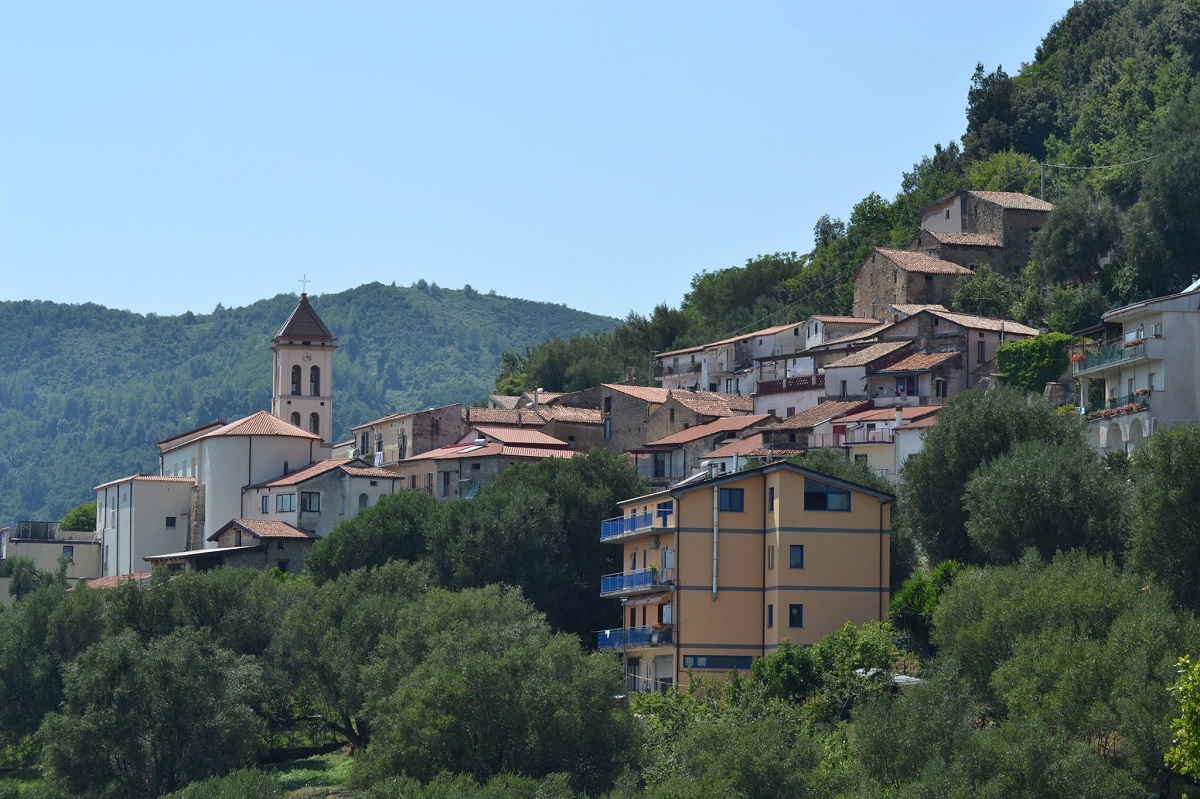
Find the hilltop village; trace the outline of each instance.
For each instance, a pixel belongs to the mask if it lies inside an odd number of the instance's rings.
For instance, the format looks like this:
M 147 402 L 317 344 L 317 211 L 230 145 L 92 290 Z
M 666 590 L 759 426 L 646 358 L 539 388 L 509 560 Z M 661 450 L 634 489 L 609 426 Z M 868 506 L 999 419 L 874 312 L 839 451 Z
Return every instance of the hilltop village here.
M 458 404 L 395 413 L 353 425 L 350 440 L 333 441 L 336 340 L 304 293 L 272 341 L 272 407 L 231 422 L 221 420 L 156 441 L 160 471 L 97 481 L 95 534 L 66 532 L 46 522 L 23 522 L 7 534 L 7 557 L 30 556 L 45 570 L 67 556 L 67 578 L 103 588 L 123 580 L 146 582 L 156 567 L 173 574 L 228 565 L 299 573 L 314 542 L 385 496 L 409 490 L 444 501 L 473 498 L 483 484 L 514 464 L 571 458 L 597 447 L 625 456 L 653 493 L 627 498 L 601 530 L 582 531 L 620 548 L 622 572 L 604 576 L 597 590 L 621 605 L 621 628 L 598 632 L 596 647 L 624 653 L 631 690 L 654 690 L 686 682 L 689 672 L 749 670 L 752 660 L 774 651 L 782 640 L 812 645 L 844 624 L 885 620 L 888 613 L 892 494 L 808 470 L 796 459 L 821 448 L 842 453 L 893 485 L 948 401 L 998 382 L 997 349 L 1040 333 L 1021 322 L 948 311 L 957 281 L 983 262 L 1012 274 L 1029 258 L 1030 241 L 1054 206 L 1025 194 L 960 190 L 924 209 L 920 231 L 907 250 L 875 248 L 855 274 L 853 316 L 821 315 L 657 355 L 653 386 L 610 382 L 572 393 L 532 390 L 515 397 L 492 394 L 486 408 Z M 1173 380 L 1199 318 L 1196 284 L 1180 294 L 1113 310 L 1071 358 L 1071 374 L 1046 389 L 1063 404 L 1070 376 L 1081 382 L 1077 410 L 1087 416 L 1090 441 L 1099 452 L 1126 452 L 1162 425 L 1198 419 L 1196 394 Z

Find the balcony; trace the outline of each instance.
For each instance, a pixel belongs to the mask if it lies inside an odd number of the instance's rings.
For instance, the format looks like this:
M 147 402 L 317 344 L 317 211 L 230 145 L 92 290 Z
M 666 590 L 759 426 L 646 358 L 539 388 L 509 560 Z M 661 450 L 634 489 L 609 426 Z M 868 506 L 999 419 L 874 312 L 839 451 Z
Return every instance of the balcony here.
M 756 386 L 756 394 L 763 395 L 805 390 L 823 389 L 825 385 L 825 375 L 809 375 L 808 376 L 792 377 L 781 380 L 759 381 Z
M 1110 398 L 1102 404 L 1093 406 L 1083 409 L 1084 421 L 1103 421 L 1120 416 L 1142 412 L 1150 410 L 1150 395 L 1146 393 L 1136 393 L 1132 395 Z
M 1091 351 L 1076 351 L 1071 355 L 1072 367 L 1072 373 L 1077 375 L 1097 369 L 1147 356 L 1146 340 L 1132 339 L 1128 342 L 1114 344 Z
M 889 443 L 893 442 L 894 436 L 894 430 L 890 428 L 877 428 L 871 429 L 859 428 L 846 431 L 842 439 L 843 444 Z
M 602 522 L 601 539 L 603 541 L 634 533 L 645 531 L 653 528 L 654 517 L 652 513 L 648 511 L 641 514 L 627 517 L 615 517 Z
M 610 652 L 670 645 L 674 644 L 673 625 L 656 625 L 623 629 L 597 631 L 597 649 L 602 652 Z
M 670 589 L 674 582 L 674 576 L 673 569 L 660 569 L 656 567 L 651 567 L 628 572 L 606 575 L 601 578 L 601 589 L 600 593 L 602 597 L 624 596 L 642 593 L 648 593 L 666 591 Z

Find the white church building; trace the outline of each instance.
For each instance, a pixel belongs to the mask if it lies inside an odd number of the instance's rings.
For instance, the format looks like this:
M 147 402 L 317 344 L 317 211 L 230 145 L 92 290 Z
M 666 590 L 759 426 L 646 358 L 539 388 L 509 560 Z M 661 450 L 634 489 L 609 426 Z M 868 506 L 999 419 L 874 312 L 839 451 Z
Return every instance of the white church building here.
M 315 539 L 384 494 L 398 490 L 394 475 L 347 458 L 332 459 L 333 417 L 333 356 L 337 341 L 309 303 L 307 294 L 302 294 L 294 310 L 273 340 L 273 384 L 271 412 L 261 411 L 229 423 L 218 421 L 157 442 L 160 459 L 159 475 L 134 475 L 96 485 L 97 528 L 101 541 L 102 576 L 118 576 L 149 571 L 145 558 L 167 554 L 182 556 L 217 547 L 216 534 L 233 521 L 247 518 L 283 522 L 295 530 L 295 538 Z M 260 502 L 261 486 L 280 485 L 280 479 L 319 464 L 335 467 L 340 480 L 322 482 L 303 493 L 304 514 L 295 493 L 274 489 L 269 504 Z M 303 567 L 293 556 L 279 561 L 292 571 Z M 320 491 L 340 494 L 321 499 Z M 358 498 L 350 503 L 342 494 Z

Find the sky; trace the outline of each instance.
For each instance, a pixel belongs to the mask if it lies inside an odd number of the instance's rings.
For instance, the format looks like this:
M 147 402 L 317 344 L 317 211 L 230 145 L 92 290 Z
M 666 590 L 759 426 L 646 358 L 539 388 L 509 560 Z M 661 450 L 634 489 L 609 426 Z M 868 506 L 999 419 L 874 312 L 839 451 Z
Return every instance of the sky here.
M 695 274 L 742 264 L 760 253 L 811 250 L 813 225 L 823 213 L 842 219 L 869 192 L 894 197 L 904 170 L 964 132 L 967 89 L 977 61 L 1015 74 L 1071 0 L 1028 0 L 940 7 L 888 2 L 559 2 L 331 3 L 285 2 L 113 3 L 8 3 L 0 14 L 0 300 L 39 299 L 169 315 L 240 306 L 281 293 L 333 293 L 375 281 L 408 285 L 421 279 L 620 317 L 680 301 Z

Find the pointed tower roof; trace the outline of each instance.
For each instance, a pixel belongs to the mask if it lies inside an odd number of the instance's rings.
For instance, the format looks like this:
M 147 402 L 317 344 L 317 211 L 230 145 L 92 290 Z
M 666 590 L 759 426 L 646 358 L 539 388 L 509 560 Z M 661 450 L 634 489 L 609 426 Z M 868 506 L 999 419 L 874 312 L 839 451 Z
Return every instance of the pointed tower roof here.
M 336 341 L 335 337 L 324 324 L 310 304 L 306 293 L 302 293 L 296 307 L 275 337 L 276 343 L 281 339 L 298 339 L 306 341 Z

